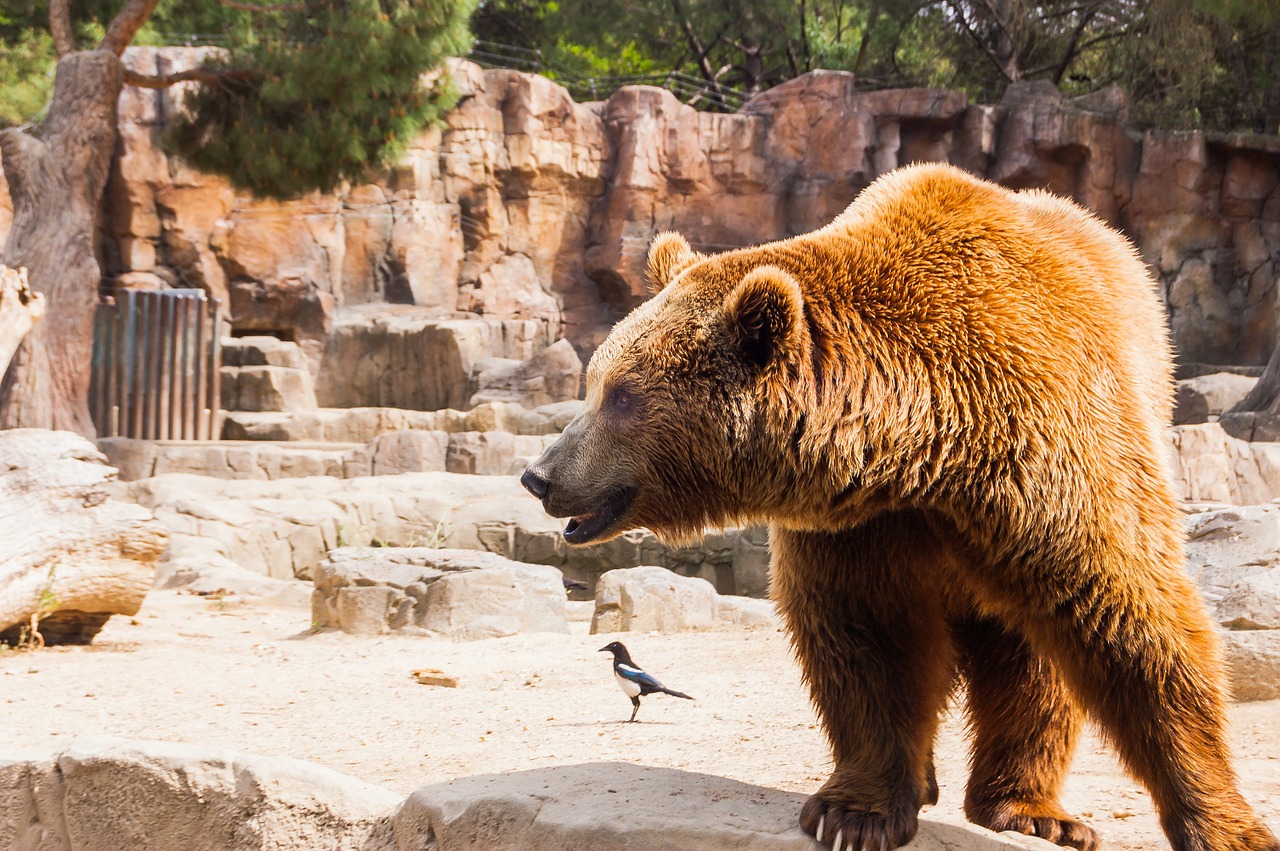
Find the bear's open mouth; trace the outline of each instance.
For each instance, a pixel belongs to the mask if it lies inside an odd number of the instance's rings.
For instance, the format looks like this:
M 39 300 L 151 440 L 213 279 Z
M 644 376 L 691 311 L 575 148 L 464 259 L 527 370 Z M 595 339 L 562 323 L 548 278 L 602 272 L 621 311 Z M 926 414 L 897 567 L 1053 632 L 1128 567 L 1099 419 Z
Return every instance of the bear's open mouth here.
M 600 537 L 612 527 L 635 499 L 635 489 L 625 489 L 615 492 L 606 499 L 603 506 L 596 511 L 588 514 L 571 517 L 564 528 L 563 535 L 567 542 L 573 544 L 585 544 Z

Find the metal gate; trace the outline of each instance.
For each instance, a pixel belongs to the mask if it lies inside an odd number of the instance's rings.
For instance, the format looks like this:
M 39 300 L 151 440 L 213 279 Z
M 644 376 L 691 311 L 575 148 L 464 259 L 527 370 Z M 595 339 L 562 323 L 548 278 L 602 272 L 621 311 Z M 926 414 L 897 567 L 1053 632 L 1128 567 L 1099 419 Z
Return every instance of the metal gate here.
M 99 303 L 96 311 L 90 399 L 91 415 L 100 437 L 125 437 L 167 440 L 204 440 L 216 438 L 220 388 L 219 378 L 221 322 L 218 300 L 209 300 L 202 289 L 174 289 L 170 290 L 121 290 Z

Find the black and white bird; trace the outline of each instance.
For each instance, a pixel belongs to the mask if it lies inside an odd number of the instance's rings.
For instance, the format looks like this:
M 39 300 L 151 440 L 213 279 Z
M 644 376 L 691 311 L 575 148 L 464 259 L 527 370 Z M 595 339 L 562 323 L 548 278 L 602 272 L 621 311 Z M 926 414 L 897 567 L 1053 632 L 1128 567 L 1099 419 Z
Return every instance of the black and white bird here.
M 634 709 L 628 722 L 634 722 L 640 705 L 640 696 L 656 693 L 664 693 L 675 697 L 693 700 L 691 696 L 665 687 L 655 678 L 638 667 L 632 659 L 626 647 L 620 642 L 614 641 L 601 648 L 599 652 L 611 652 L 614 658 L 613 667 L 616 681 L 621 689 L 630 698 Z

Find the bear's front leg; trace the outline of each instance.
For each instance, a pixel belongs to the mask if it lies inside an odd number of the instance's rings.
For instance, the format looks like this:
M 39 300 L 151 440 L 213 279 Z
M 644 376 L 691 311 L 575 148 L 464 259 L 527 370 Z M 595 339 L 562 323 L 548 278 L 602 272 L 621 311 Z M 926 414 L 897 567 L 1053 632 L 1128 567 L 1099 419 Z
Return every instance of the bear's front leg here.
M 829 781 L 802 807 L 801 827 L 835 850 L 894 849 L 909 842 L 917 832 L 919 807 L 937 800 L 937 788 L 932 775 L 931 747 L 955 670 L 954 651 L 941 605 L 939 560 L 947 557 L 933 534 L 917 513 L 898 513 L 879 517 L 853 530 L 837 533 L 807 533 L 774 526 L 771 530 L 772 592 L 788 623 L 796 653 L 833 750 L 835 769 Z

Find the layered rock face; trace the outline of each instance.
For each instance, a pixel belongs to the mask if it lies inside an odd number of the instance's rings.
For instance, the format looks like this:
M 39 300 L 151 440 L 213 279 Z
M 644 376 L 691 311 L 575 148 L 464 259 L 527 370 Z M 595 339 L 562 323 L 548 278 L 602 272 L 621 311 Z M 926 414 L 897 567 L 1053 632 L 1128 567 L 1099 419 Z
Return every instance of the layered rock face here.
M 600 103 L 580 104 L 547 78 L 455 62 L 450 67 L 463 98 L 441 127 L 423 133 L 395 167 L 336 193 L 279 204 L 239 194 L 218 178 L 193 172 L 162 152 L 158 139 L 182 92 L 126 89 L 121 105 L 121 141 L 103 217 L 103 249 L 109 274 L 123 286 L 199 286 L 219 298 L 236 334 L 265 333 L 298 343 L 308 356 L 321 405 L 459 406 L 425 376 L 408 382 L 403 399 L 367 377 L 369 370 L 412 371 L 395 356 L 396 346 L 457 332 L 433 324 L 462 318 L 488 326 L 472 335 L 512 341 L 506 350 L 486 343 L 477 356 L 523 360 L 562 337 L 582 355 L 589 354 L 615 319 L 646 297 L 641 267 L 649 240 L 662 229 L 679 229 L 701 250 L 718 251 L 800 233 L 826 223 L 875 177 L 903 163 L 945 159 L 1015 187 L 1042 186 L 1076 199 L 1131 235 L 1160 278 L 1182 362 L 1264 363 L 1276 339 L 1276 286 L 1280 255 L 1280 138 L 1198 133 L 1136 133 L 1128 127 L 1123 97 L 1116 90 L 1066 101 L 1050 85 L 1014 85 L 999 105 L 970 104 L 960 93 L 942 90 L 861 91 L 853 75 L 816 71 L 763 93 L 735 115 L 698 113 L 661 88 L 629 87 Z M 127 60 L 142 72 L 173 71 L 198 62 L 200 50 L 136 48 Z M 351 346 L 386 354 L 352 370 Z M 380 328 L 377 307 L 397 304 L 396 318 Z M 8 226 L 7 191 L 0 191 L 0 235 Z

